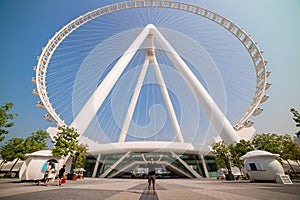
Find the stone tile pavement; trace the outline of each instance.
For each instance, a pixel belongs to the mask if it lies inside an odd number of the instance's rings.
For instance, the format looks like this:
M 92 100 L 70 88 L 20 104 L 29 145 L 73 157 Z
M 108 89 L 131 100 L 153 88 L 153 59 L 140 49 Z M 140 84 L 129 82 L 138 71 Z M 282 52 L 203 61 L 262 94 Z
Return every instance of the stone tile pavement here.
M 216 200 L 263 200 L 265 199 L 300 200 L 300 182 L 296 182 L 291 185 L 284 185 L 273 183 L 255 183 L 247 181 L 227 181 L 200 179 L 157 179 L 157 195 L 147 195 L 147 179 L 114 179 L 86 178 L 83 180 L 69 181 L 61 186 L 57 186 L 53 183 L 46 187 L 42 184 L 38 186 L 31 182 L 20 182 L 15 179 L 0 179 L 0 200 L 17 200 L 21 199 L 40 200 L 84 200 L 88 199 L 107 200 L 168 200 L 199 200 L 203 199 Z

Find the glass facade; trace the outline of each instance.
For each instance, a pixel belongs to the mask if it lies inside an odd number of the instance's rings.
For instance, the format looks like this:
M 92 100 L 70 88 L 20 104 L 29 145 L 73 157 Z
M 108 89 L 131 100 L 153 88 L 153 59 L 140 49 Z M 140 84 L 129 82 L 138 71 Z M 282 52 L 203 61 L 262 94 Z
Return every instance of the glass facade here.
M 142 157 L 143 153 L 145 158 L 148 162 L 152 157 L 154 161 L 158 161 L 160 158 L 160 163 L 157 163 L 156 172 L 158 178 L 195 178 L 193 171 L 197 173 L 202 177 L 206 177 L 204 170 L 203 164 L 199 154 L 175 154 L 179 157 L 174 156 L 171 152 L 133 152 L 129 152 L 127 156 L 125 152 L 124 153 L 110 154 L 101 154 L 98 165 L 96 164 L 98 155 L 87 155 L 84 164 L 84 168 L 86 169 L 85 176 L 90 177 L 95 173 L 95 177 L 101 177 L 105 173 L 106 173 L 105 177 L 116 178 L 114 177 L 123 178 L 145 178 L 148 173 L 148 168 Z M 204 156 L 205 161 L 207 170 L 210 177 L 216 177 L 218 167 L 214 156 Z M 97 166 L 97 169 L 94 167 Z M 114 167 L 111 169 L 109 168 Z

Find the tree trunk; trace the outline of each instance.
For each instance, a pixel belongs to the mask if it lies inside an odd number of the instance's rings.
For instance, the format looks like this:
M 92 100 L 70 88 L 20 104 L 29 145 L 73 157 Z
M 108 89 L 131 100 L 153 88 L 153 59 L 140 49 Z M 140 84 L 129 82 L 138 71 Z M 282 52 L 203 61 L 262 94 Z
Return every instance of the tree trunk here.
M 290 167 L 293 172 L 294 174 L 295 172 L 295 171 L 288 160 L 289 159 L 286 160 Z
M 242 167 L 239 167 L 239 169 L 241 176 L 244 176 L 242 169 Z
M 4 165 L 6 161 L 7 160 L 2 160 L 1 164 L 0 165 L 0 172 L 1 170 Z

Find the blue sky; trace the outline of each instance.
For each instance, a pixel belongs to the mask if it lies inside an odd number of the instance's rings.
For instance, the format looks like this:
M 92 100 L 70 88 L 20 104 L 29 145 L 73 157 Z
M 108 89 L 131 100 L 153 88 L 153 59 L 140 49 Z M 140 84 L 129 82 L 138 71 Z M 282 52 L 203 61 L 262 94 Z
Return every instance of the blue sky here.
M 35 86 L 30 79 L 35 75 L 32 69 L 37 63 L 36 57 L 41 53 L 41 49 L 53 35 L 57 31 L 70 21 L 89 11 L 117 1 L 111 0 L 107 1 L 93 0 L 86 1 L 78 0 L 29 0 L 25 1 L 19 0 L 0 0 L 0 18 L 1 30 L 0 45 L 0 82 L 0 106 L 7 102 L 11 102 L 15 104 L 13 112 L 20 115 L 14 119 L 15 125 L 10 131 L 8 138 L 15 137 L 26 137 L 40 128 L 45 130 L 50 124 L 41 117 L 45 112 L 34 106 L 38 99 L 30 92 Z M 300 111 L 300 78 L 300 53 L 300 0 L 253 0 L 249 1 L 231 0 L 222 1 L 216 0 L 204 0 L 200 1 L 192 0 L 182 2 L 191 3 L 208 9 L 230 19 L 248 32 L 264 52 L 264 57 L 269 60 L 268 69 L 272 73 L 268 80 L 273 86 L 266 92 L 271 98 L 261 106 L 264 110 L 262 114 L 252 119 L 255 123 L 255 127 L 259 133 L 269 133 L 292 134 L 297 131 L 289 109 L 293 107 Z

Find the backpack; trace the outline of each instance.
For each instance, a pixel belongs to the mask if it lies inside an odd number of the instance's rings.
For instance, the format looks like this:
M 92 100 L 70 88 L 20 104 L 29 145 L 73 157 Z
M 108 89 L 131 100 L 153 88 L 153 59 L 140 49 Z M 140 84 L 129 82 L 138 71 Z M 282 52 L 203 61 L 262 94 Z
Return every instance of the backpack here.
M 41 171 L 45 172 L 47 168 L 48 164 L 48 162 L 45 162 L 42 167 Z

